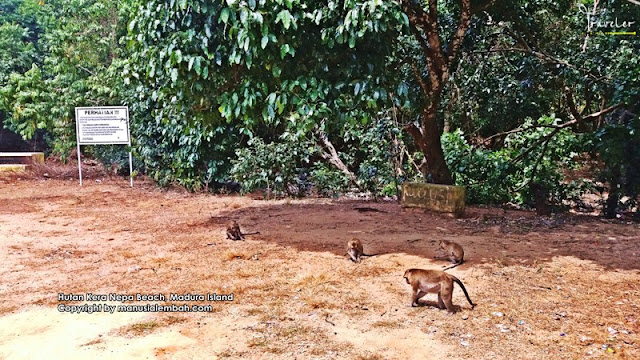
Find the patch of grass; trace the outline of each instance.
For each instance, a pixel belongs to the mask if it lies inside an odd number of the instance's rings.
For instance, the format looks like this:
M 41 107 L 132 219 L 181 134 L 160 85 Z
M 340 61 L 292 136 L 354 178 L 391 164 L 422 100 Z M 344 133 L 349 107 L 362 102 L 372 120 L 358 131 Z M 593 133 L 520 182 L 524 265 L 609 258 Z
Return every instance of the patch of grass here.
M 321 299 L 310 297 L 308 298 L 306 297 L 302 299 L 305 300 L 306 305 L 310 307 L 312 309 L 339 309 L 340 305 L 336 302 L 332 302 Z
M 249 358 L 247 352 L 240 351 L 236 351 L 231 349 L 227 349 L 223 351 L 216 354 L 219 358 L 231 358 L 236 359 Z
M 162 319 L 162 323 L 165 325 L 170 326 L 176 324 L 183 323 L 187 321 L 188 320 L 184 317 L 173 315 L 168 315 Z
M 230 250 L 223 254 L 222 259 L 225 261 L 242 260 L 246 260 L 251 257 L 247 253 L 238 251 Z
M 389 320 L 379 320 L 381 321 L 377 321 L 372 324 L 372 327 L 377 328 L 386 328 L 391 329 L 400 328 L 402 327 L 399 321 Z
M 138 255 L 130 250 L 121 250 L 119 253 L 123 258 L 128 259 L 136 258 Z
M 336 282 L 331 279 L 325 274 L 321 274 L 317 276 L 312 275 L 308 276 L 307 276 L 300 280 L 296 285 L 297 287 L 302 288 L 311 287 L 315 287 L 332 282 Z
M 90 341 L 84 344 L 80 345 L 81 347 L 85 346 L 89 346 L 101 343 L 103 342 L 103 339 L 99 338 L 97 338 L 95 339 Z
M 257 307 L 253 307 L 246 310 L 246 314 L 249 316 L 255 316 L 265 314 L 265 312 L 264 310 Z
M 263 336 L 252 337 L 247 343 L 247 346 L 251 348 L 256 347 L 263 347 L 268 346 L 269 342 L 267 338 Z
M 155 331 L 162 326 L 161 324 L 155 321 L 150 321 L 146 322 L 137 323 L 120 328 L 117 332 L 122 336 L 140 336 L 145 334 L 149 334 Z
M 387 358 L 381 355 L 377 354 L 360 354 L 355 357 L 355 359 L 362 360 L 383 360 L 387 359 Z
M 0 307 L 0 315 L 8 314 L 13 312 L 17 310 L 18 308 L 17 306 L 7 305 L 9 306 L 5 305 Z

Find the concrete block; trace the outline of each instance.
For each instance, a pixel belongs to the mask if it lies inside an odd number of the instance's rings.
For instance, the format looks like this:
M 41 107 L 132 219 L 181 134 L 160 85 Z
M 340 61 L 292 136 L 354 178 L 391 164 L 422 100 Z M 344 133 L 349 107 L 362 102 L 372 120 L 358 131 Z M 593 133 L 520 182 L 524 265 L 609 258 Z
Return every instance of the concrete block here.
M 466 190 L 465 187 L 424 183 L 406 183 L 402 185 L 401 205 L 404 207 L 419 207 L 434 211 L 454 213 L 458 216 L 464 214 Z
M 23 164 L 0 164 L 0 173 L 5 172 L 21 172 L 25 170 L 28 166 L 29 165 Z

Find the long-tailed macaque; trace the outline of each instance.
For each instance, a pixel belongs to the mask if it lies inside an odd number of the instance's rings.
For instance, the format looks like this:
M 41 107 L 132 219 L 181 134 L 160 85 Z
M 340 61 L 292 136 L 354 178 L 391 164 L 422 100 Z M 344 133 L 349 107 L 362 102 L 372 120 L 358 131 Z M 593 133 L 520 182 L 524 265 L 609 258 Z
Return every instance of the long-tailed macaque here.
M 463 284 L 459 279 L 452 275 L 440 270 L 410 269 L 403 273 L 407 283 L 411 285 L 413 291 L 411 307 L 419 306 L 418 300 L 428 293 L 438 293 L 438 305 L 441 309 L 445 308 L 452 313 L 456 311 L 452 301 L 453 289 L 454 287 L 453 282 L 457 283 L 463 291 L 473 310 L 475 305 L 471 300 Z
M 231 220 L 227 223 L 226 228 L 226 234 L 228 239 L 235 240 L 244 240 L 244 236 L 247 235 L 259 234 L 259 232 L 243 233 L 241 231 L 238 223 L 234 220 Z
M 447 270 L 455 267 L 461 264 L 464 260 L 464 251 L 461 245 L 457 243 L 450 241 L 444 240 L 440 240 L 439 244 L 439 248 L 445 252 L 445 257 L 435 257 L 438 258 L 442 258 L 447 259 L 454 264 L 446 268 L 443 270 Z
M 365 254 L 363 250 L 363 246 L 361 240 L 354 238 L 347 242 L 347 255 L 349 255 L 351 260 L 360 264 L 362 256 L 374 256 L 379 254 Z

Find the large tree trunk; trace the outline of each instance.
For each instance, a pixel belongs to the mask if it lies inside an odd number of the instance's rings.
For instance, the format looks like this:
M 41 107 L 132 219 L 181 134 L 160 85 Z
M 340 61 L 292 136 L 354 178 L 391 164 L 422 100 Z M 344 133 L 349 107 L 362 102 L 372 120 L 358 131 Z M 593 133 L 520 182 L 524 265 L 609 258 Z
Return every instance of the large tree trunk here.
M 453 185 L 451 173 L 445 161 L 441 140 L 442 131 L 437 120 L 438 107 L 440 107 L 441 93 L 448 81 L 456 60 L 458 52 L 470 23 L 471 13 L 470 0 L 460 0 L 460 9 L 457 28 L 451 37 L 447 46 L 443 47 L 439 32 L 437 0 L 430 0 L 427 4 L 427 9 L 422 8 L 423 3 L 410 0 L 397 0 L 409 19 L 409 27 L 422 50 L 426 64 L 426 74 L 412 64 L 414 75 L 424 95 L 425 105 L 422 111 L 422 119 L 420 127 L 412 123 L 406 125 L 405 128 L 414 139 L 417 146 L 424 154 L 426 163 L 425 177 L 433 183 Z
M 426 163 L 426 167 L 424 175 L 431 182 L 439 184 L 452 185 L 453 183 L 451 173 L 445 161 L 441 140 L 441 136 L 442 132 L 439 128 L 435 112 L 430 111 L 430 107 L 423 110 L 422 117 L 422 130 L 413 124 L 409 124 L 405 128 L 413 138 L 416 145 L 424 154 Z

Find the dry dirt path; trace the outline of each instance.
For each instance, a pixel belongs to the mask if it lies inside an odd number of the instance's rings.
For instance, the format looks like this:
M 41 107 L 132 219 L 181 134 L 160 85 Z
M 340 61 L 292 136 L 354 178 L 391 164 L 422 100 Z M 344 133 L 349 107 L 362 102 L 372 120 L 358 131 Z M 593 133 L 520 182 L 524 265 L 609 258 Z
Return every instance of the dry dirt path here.
M 125 180 L 88 181 L 82 189 L 73 181 L 0 179 L 0 359 L 56 358 L 145 359 L 249 358 L 254 359 L 442 359 L 639 358 L 640 278 L 640 225 L 573 216 L 539 218 L 529 213 L 471 208 L 462 220 L 415 210 L 405 211 L 396 204 L 314 199 L 266 201 L 237 196 L 215 196 L 160 190 L 143 181 L 130 190 Z M 408 267 L 441 268 L 445 262 L 432 259 L 438 239 L 452 239 L 465 246 L 466 263 L 449 271 L 462 279 L 477 307 L 471 311 L 460 289 L 454 290 L 454 301 L 462 310 L 452 316 L 431 306 L 410 308 L 409 288 L 401 276 Z M 68 313 L 57 310 L 60 305 L 201 305 L 203 312 L 129 312 Z M 58 294 L 162 294 L 166 301 L 58 301 Z M 364 240 L 366 252 L 383 253 L 354 265 L 343 256 L 346 241 L 354 236 Z M 259 230 L 260 234 L 235 243 L 224 238 L 223 224 L 230 218 L 238 219 L 244 231 Z M 197 301 L 169 300 L 170 294 L 233 294 L 233 301 Z M 358 206 L 379 211 L 357 211 Z M 425 298 L 430 305 L 436 297 Z

